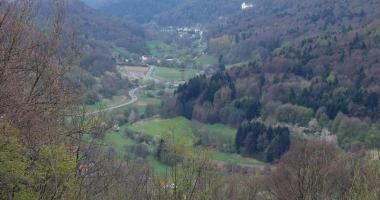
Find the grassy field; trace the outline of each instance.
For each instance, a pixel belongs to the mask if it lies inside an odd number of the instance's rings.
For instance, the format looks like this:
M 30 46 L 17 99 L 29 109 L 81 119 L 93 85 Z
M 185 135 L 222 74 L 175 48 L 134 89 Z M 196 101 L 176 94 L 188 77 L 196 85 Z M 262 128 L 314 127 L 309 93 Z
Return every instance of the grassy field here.
M 195 76 L 198 70 L 191 68 L 186 69 L 182 71 L 180 69 L 176 68 L 161 67 L 157 67 L 155 70 L 154 75 L 158 78 L 164 81 L 180 81 L 187 80 Z
M 176 53 L 172 46 L 169 45 L 160 40 L 153 40 L 148 42 L 147 42 L 151 55 L 155 56 L 156 57 L 160 57 L 173 56 L 173 58 L 176 54 Z
M 191 121 L 181 117 L 177 118 L 167 120 L 163 119 L 155 119 L 147 121 L 141 121 L 134 124 L 128 127 L 130 130 L 143 133 L 158 138 L 163 138 L 163 137 L 172 139 L 174 143 L 188 146 L 192 146 L 195 138 L 192 133 L 191 125 Z
M 126 150 L 126 147 L 137 143 L 133 140 L 126 137 L 123 133 L 123 131 L 115 132 L 117 131 L 113 131 L 111 132 L 106 134 L 105 139 L 104 138 L 105 143 L 115 149 L 120 155 L 124 155 Z
M 236 130 L 221 124 L 210 125 L 202 124 L 198 122 L 191 121 L 182 117 L 176 117 L 178 118 L 166 119 L 151 119 L 121 126 L 119 131 L 110 130 L 106 135 L 104 141 L 105 145 L 114 148 L 120 157 L 122 157 L 127 154 L 127 147 L 138 143 L 124 135 L 126 129 L 152 136 L 157 139 L 165 137 L 169 139 L 174 143 L 183 147 L 192 155 L 196 155 L 200 152 L 203 152 L 210 156 L 210 159 L 217 161 L 242 165 L 246 165 L 265 166 L 265 164 L 253 159 L 243 157 L 237 154 L 219 152 L 212 149 L 203 149 L 194 147 L 194 143 L 196 139 L 193 132 L 193 127 L 201 127 L 205 128 L 211 132 L 217 134 L 230 137 L 233 142 Z M 154 148 L 152 148 L 150 154 L 146 160 L 158 173 L 165 173 L 169 168 L 169 167 L 155 159 L 154 154 Z
M 197 59 L 197 62 L 202 65 L 214 65 L 218 64 L 218 60 L 215 58 L 211 56 L 207 55 L 203 55 L 201 56 Z
M 229 153 L 226 153 L 214 151 L 215 152 L 211 152 L 210 157 L 213 160 L 225 162 L 238 164 L 243 165 L 250 165 L 261 166 L 265 166 L 265 163 L 263 163 L 254 159 L 242 157 L 241 155 Z
M 164 174 L 167 173 L 170 168 L 170 166 L 164 164 L 159 161 L 152 155 L 151 155 L 147 157 L 147 161 L 152 168 L 157 172 L 160 174 Z
M 159 105 L 161 104 L 161 102 L 160 98 L 150 95 L 148 94 L 150 93 L 152 94 L 156 91 L 152 90 L 147 90 L 143 89 L 138 92 L 139 102 L 143 102 L 148 104 Z
M 213 150 L 205 150 L 195 149 L 193 145 L 196 138 L 193 133 L 192 126 L 196 124 L 196 125 L 205 127 L 211 132 L 222 135 L 230 137 L 233 142 L 235 136 L 236 130 L 221 124 L 209 125 L 201 124 L 198 122 L 191 121 L 185 118 L 181 117 L 170 119 L 154 119 L 146 121 L 141 121 L 129 126 L 128 125 L 128 129 L 149 135 L 158 138 L 166 137 L 171 139 L 175 144 L 180 145 L 187 149 L 192 154 L 196 154 L 200 151 L 210 152 L 206 154 L 209 155 L 212 160 L 237 164 L 244 165 L 263 165 L 262 163 L 250 158 L 245 158 L 239 155 L 235 154 L 218 152 Z M 151 157 L 147 160 L 152 166 L 156 170 L 161 173 L 166 171 L 168 167 Z
M 83 138 L 84 141 L 90 141 L 94 142 L 99 145 L 99 147 L 107 149 L 107 148 L 112 147 L 116 152 L 118 157 L 121 158 L 128 152 L 126 152 L 127 148 L 125 147 L 133 145 L 138 143 L 137 142 L 128 138 L 124 135 L 124 131 L 126 127 L 126 125 L 122 127 L 120 127 L 120 131 L 111 130 L 106 133 L 105 134 L 104 139 L 101 140 L 97 139 L 94 140 L 91 136 L 92 135 L 84 135 Z
M 209 130 L 213 131 L 215 133 L 230 137 L 233 141 L 234 140 L 236 132 L 236 130 L 229 127 L 225 125 L 221 124 L 214 124 L 209 126 Z
M 191 121 L 183 117 L 176 117 L 178 118 L 166 119 L 153 119 L 145 121 L 141 121 L 133 124 L 127 127 L 129 129 L 133 131 L 139 132 L 150 135 L 156 137 L 169 137 L 174 138 L 176 144 L 180 144 L 193 145 L 195 137 L 193 133 L 192 127 L 195 125 L 200 125 L 207 128 L 211 132 L 222 135 L 227 136 L 233 141 L 235 136 L 236 130 L 224 125 L 220 124 L 208 125 L 202 124 L 198 122 Z

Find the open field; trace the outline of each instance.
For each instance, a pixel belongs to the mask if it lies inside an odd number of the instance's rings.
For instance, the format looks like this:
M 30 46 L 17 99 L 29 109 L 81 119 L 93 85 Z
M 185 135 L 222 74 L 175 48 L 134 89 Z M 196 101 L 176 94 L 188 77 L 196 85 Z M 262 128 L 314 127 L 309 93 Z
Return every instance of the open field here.
M 166 119 L 154 119 L 143 121 L 138 122 L 128 126 L 127 128 L 130 130 L 142 133 L 156 137 L 168 137 L 174 141 L 177 144 L 192 146 L 195 140 L 195 137 L 193 132 L 193 128 L 206 128 L 210 132 L 223 136 L 227 136 L 232 142 L 235 136 L 236 130 L 229 127 L 221 124 L 209 125 L 202 124 L 198 122 L 191 121 L 183 117 L 176 117 L 178 118 Z
M 126 137 L 122 134 L 119 132 L 113 131 L 111 132 L 106 134 L 105 139 L 104 137 L 104 142 L 108 145 L 115 149 L 118 154 L 120 155 L 124 155 L 126 152 L 126 147 L 135 144 L 137 144 L 136 141 L 130 139 Z
M 144 74 L 148 72 L 149 71 L 149 67 L 137 66 L 124 66 L 126 69 L 128 73 L 140 74 Z
M 211 152 L 210 157 L 213 160 L 225 162 L 230 163 L 235 163 L 243 165 L 248 165 L 263 166 L 266 164 L 254 159 L 242 157 L 242 156 L 238 154 L 226 153 L 214 151 L 215 152 Z
M 167 44 L 160 40 L 154 40 L 148 42 L 148 46 L 151 54 L 156 57 L 160 57 L 173 56 L 173 58 L 176 54 L 176 53 L 173 47 Z
M 195 138 L 192 127 L 200 127 L 207 128 L 210 132 L 218 134 L 222 136 L 229 136 L 233 141 L 236 130 L 221 124 L 211 125 L 202 124 L 198 122 L 191 121 L 182 117 L 176 117 L 178 118 L 166 119 L 153 119 L 140 121 L 133 124 L 128 124 L 121 126 L 119 131 L 111 130 L 107 133 L 102 143 L 106 146 L 114 148 L 119 157 L 122 158 L 129 153 L 127 151 L 128 146 L 138 144 L 138 142 L 128 138 L 125 134 L 126 129 L 152 136 L 157 139 L 164 137 L 173 141 L 177 145 L 184 147 L 190 154 L 197 155 L 202 152 L 203 152 L 216 162 L 229 163 L 241 165 L 252 165 L 260 167 L 265 166 L 265 164 L 254 159 L 243 157 L 237 154 L 231 153 L 219 152 L 214 149 L 206 149 L 194 147 Z M 152 147 L 146 160 L 158 173 L 165 173 L 170 167 L 155 159 L 155 148 Z
M 204 55 L 200 56 L 197 60 L 198 63 L 202 65 L 214 65 L 218 64 L 218 60 L 212 56 L 207 55 Z
M 192 133 L 191 126 L 191 121 L 181 117 L 167 120 L 161 119 L 155 119 L 147 121 L 141 121 L 131 125 L 127 128 L 133 131 L 140 132 L 158 138 L 170 138 L 174 143 L 182 145 L 191 146 L 193 145 L 195 139 Z
M 225 136 L 230 137 L 232 141 L 233 140 L 234 140 L 236 132 L 236 130 L 225 125 L 221 124 L 212 124 L 214 125 L 209 125 L 209 129 L 215 133 Z
M 161 67 L 157 67 L 156 69 L 155 67 L 154 75 L 159 79 L 163 81 L 181 81 L 188 80 L 195 76 L 197 73 L 199 71 L 193 68 L 187 68 L 183 70 L 176 68 Z
M 155 91 L 153 90 L 149 90 L 141 89 L 138 94 L 139 100 L 137 104 L 140 105 L 148 105 L 146 104 L 160 105 L 161 103 L 161 102 L 160 98 L 150 95 L 148 94 L 151 94 Z

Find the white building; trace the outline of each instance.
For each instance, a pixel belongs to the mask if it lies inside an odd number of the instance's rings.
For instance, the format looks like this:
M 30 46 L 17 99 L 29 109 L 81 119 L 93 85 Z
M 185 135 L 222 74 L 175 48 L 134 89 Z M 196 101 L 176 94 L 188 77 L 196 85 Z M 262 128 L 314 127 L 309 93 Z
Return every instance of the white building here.
M 141 57 L 142 62 L 143 61 L 147 61 L 149 58 L 149 57 L 144 55 L 144 56 Z
M 243 4 L 242 2 L 241 9 L 244 10 L 250 9 L 254 7 L 253 3 L 248 3 L 244 2 Z

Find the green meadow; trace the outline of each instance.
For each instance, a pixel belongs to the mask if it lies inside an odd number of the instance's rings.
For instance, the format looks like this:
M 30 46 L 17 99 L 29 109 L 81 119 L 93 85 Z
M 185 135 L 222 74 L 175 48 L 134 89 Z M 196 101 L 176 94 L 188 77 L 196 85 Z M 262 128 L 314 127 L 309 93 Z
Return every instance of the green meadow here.
M 198 71 L 197 69 L 191 68 L 180 69 L 178 68 L 161 67 L 157 67 L 155 70 L 154 75 L 158 78 L 164 81 L 181 81 L 190 79 L 196 75 Z
M 126 147 L 137 144 L 137 141 L 128 138 L 125 134 L 126 129 L 143 134 L 151 136 L 156 140 L 163 138 L 169 139 L 171 141 L 176 145 L 178 145 L 186 149 L 190 154 L 194 155 L 203 152 L 210 157 L 210 159 L 220 162 L 231 163 L 242 165 L 248 165 L 263 166 L 264 164 L 256 160 L 250 158 L 246 158 L 234 153 L 219 152 L 214 149 L 206 149 L 195 147 L 194 143 L 197 139 L 193 132 L 193 127 L 201 127 L 213 133 L 218 134 L 221 136 L 226 136 L 233 140 L 236 130 L 221 124 L 210 125 L 202 124 L 198 122 L 191 121 L 182 117 L 176 117 L 178 118 L 166 119 L 161 119 L 159 118 L 139 121 L 133 124 L 129 124 L 121 126 L 119 131 L 111 130 L 106 136 L 104 140 L 105 143 L 113 148 L 122 156 L 128 153 Z M 154 169 L 160 172 L 166 171 L 169 167 L 155 159 L 155 151 L 153 147 L 146 160 Z

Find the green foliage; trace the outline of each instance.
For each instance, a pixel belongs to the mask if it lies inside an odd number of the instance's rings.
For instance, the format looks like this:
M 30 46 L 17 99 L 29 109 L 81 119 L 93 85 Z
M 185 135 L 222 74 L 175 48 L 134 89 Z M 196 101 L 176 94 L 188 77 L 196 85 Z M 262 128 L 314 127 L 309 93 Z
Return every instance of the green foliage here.
M 229 105 L 227 105 L 220 110 L 219 116 L 222 122 L 234 126 L 238 125 L 240 123 L 245 119 L 246 119 L 246 115 L 245 110 L 239 109 L 233 106 Z
M 36 198 L 37 194 L 29 184 L 33 182 L 33 177 L 28 168 L 31 162 L 25 153 L 25 149 L 21 143 L 20 138 L 19 131 L 7 125 L 2 124 L 2 132 L 0 135 L 0 174 L 2 186 L 0 188 L 0 199 L 8 199 L 10 196 L 17 200 L 32 199 Z
M 233 106 L 245 112 L 246 119 L 249 120 L 253 119 L 261 115 L 261 104 L 259 100 L 253 97 L 243 97 L 243 98 L 233 101 Z
M 335 84 L 337 80 L 335 75 L 332 73 L 330 73 L 328 77 L 327 76 L 326 81 L 330 84 Z
M 334 121 L 332 129 L 334 130 L 337 136 L 340 146 L 346 149 L 365 148 L 371 149 L 380 147 L 380 137 L 379 132 L 380 130 L 378 125 L 369 123 L 358 118 L 350 118 L 343 115 L 338 115 Z
M 77 191 L 76 172 L 77 162 L 75 157 L 71 154 L 63 143 L 58 143 L 60 144 L 44 146 L 40 151 L 39 156 L 39 161 L 35 165 L 35 171 L 32 173 L 34 177 L 36 182 L 35 184 L 45 188 L 44 193 L 42 193 L 42 197 L 46 199 L 49 198 L 56 198 L 64 193 L 65 198 L 73 198 Z
M 318 119 L 318 122 L 321 127 L 329 127 L 330 121 L 329 117 L 324 113 L 320 115 Z
M 277 56 L 287 55 L 293 51 L 293 48 L 290 43 L 284 43 L 282 46 L 274 50 L 273 54 Z
M 251 121 L 253 122 L 245 122 L 239 127 L 235 141 L 235 146 L 236 150 L 240 153 L 247 154 L 265 162 L 272 162 L 280 158 L 283 154 L 287 152 L 290 146 L 290 134 L 288 128 L 280 127 L 267 127 L 263 124 L 259 122 Z
M 0 146 L 2 147 L 0 150 L 0 174 L 2 185 L 0 189 L 0 198 L 3 199 L 12 199 L 21 200 L 43 198 L 41 199 L 56 198 L 60 196 L 70 199 L 75 195 L 77 190 L 75 173 L 76 175 L 76 159 L 67 149 L 64 144 L 50 145 L 43 146 L 39 151 L 37 155 L 38 159 L 34 160 L 30 157 L 31 155 L 27 150 L 21 140 L 21 136 L 18 130 L 6 124 L 2 124 L 2 132 L 0 135 Z M 42 190 L 36 190 L 37 187 Z
M 186 157 L 188 157 L 187 154 L 188 153 L 184 147 L 183 146 L 174 144 L 173 142 L 176 142 L 170 137 L 165 137 L 167 138 L 160 139 L 157 149 L 156 156 L 157 160 L 169 166 L 174 166 L 179 164 L 183 162 Z
M 298 124 L 302 126 L 306 126 L 313 116 L 313 112 L 312 110 L 302 106 L 287 104 L 286 104 L 279 106 L 276 110 L 276 117 L 278 121 L 283 122 L 295 124 Z

